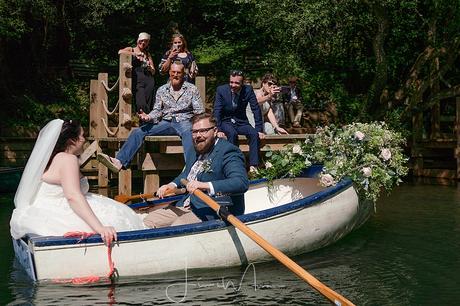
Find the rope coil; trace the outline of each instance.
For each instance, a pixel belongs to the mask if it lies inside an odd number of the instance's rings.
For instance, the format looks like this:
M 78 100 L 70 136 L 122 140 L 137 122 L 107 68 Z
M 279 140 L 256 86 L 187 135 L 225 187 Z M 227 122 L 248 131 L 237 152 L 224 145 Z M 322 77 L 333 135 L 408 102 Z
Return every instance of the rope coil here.
M 77 277 L 69 279 L 54 279 L 53 282 L 62 284 L 66 283 L 70 283 L 76 285 L 86 284 L 98 282 L 105 279 L 98 276 L 93 275 L 91 276 L 81 277 Z M 109 266 L 109 271 L 106 277 L 113 283 L 115 279 L 119 276 L 116 268 L 112 259 L 113 242 L 107 245 L 108 262 Z M 80 239 L 76 243 L 80 243 L 84 240 L 96 234 L 97 233 L 91 232 L 86 232 L 77 231 L 73 232 L 67 232 L 62 236 L 67 238 L 72 237 L 76 237 Z

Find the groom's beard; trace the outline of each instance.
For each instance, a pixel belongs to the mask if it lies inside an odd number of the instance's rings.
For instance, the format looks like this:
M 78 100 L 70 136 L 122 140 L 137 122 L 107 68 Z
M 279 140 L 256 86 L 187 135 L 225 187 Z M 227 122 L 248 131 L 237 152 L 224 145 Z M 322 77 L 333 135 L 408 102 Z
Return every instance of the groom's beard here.
M 207 137 L 207 138 L 200 135 L 195 138 L 194 141 L 194 147 L 197 154 L 200 155 L 205 154 L 211 151 L 213 147 L 215 142 L 215 138 L 214 134 L 211 136 Z

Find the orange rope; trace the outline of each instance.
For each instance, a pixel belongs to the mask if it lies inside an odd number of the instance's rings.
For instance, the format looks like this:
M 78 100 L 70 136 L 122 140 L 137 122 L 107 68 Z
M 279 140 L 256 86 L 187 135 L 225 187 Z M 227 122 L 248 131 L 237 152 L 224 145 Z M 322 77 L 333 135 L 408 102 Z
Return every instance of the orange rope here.
M 54 279 L 53 282 L 56 283 L 69 283 L 77 285 L 92 283 L 98 282 L 106 279 L 105 278 L 101 279 L 101 277 L 97 276 L 86 276 L 84 277 L 79 277 L 68 279 Z M 113 278 L 118 276 L 118 274 L 112 259 L 112 243 L 110 242 L 107 246 L 108 255 L 109 271 L 107 278 L 113 281 Z M 62 236 L 67 238 L 72 237 L 76 237 L 81 238 L 76 242 L 78 243 L 96 234 L 97 233 L 91 232 L 86 232 L 77 231 L 73 232 L 67 232 Z

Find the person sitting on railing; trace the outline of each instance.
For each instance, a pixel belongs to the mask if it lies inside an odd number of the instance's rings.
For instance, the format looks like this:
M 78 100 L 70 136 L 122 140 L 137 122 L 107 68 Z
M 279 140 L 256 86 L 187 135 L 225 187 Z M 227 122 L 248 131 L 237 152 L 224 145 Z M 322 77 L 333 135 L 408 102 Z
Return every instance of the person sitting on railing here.
M 240 149 L 227 141 L 216 136 L 218 132 L 215 119 L 208 113 L 197 115 L 192 118 L 192 126 L 193 144 L 195 155 L 195 159 L 187 161 L 184 171 L 170 183 L 162 186 L 158 189 L 157 194 L 161 198 L 174 189 L 183 186 L 180 179 L 188 179 L 187 191 L 191 194 L 197 189 L 207 193 L 222 205 L 226 206 L 233 215 L 240 215 L 244 213 L 245 206 L 244 201 L 244 193 L 248 190 L 249 182 L 245 168 L 245 159 Z M 190 195 L 175 205 L 169 205 L 168 207 L 155 210 L 147 215 L 144 219 L 145 226 L 154 228 L 174 225 L 180 225 L 200 222 L 219 218 L 217 214 L 195 195 Z
M 289 134 L 284 128 L 280 127 L 279 123 L 273 111 L 271 103 L 276 99 L 274 98 L 280 95 L 280 87 L 278 87 L 278 80 L 270 73 L 266 73 L 262 79 L 262 84 L 260 89 L 254 91 L 256 95 L 257 101 L 261 109 L 264 120 L 264 133 L 268 135 L 279 134 Z M 255 126 L 254 117 L 252 112 L 249 106 L 246 109 L 247 116 L 250 123 L 253 127 Z
M 204 112 L 204 108 L 198 88 L 194 85 L 184 81 L 184 68 L 183 64 L 179 62 L 175 62 L 170 66 L 169 75 L 170 77 L 169 82 L 159 88 L 156 95 L 156 101 L 153 110 L 148 114 L 140 111 L 139 118 L 147 123 L 133 130 L 115 158 L 102 153 L 97 154 L 97 159 L 106 166 L 113 172 L 118 172 L 123 168 L 127 168 L 137 152 L 143 144 L 145 136 L 164 135 L 177 135 L 181 137 L 186 162 L 195 157 L 192 143 L 191 126 L 190 120 L 194 114 L 199 114 Z
M 222 85 L 217 88 L 214 106 L 214 116 L 216 119 L 220 137 L 223 136 L 227 137 L 228 141 L 234 145 L 238 145 L 238 134 L 244 135 L 248 138 L 249 150 L 249 160 L 250 172 L 256 172 L 259 164 L 259 151 L 260 139 L 264 138 L 262 117 L 260 108 L 257 101 L 253 88 L 249 85 L 243 84 L 243 72 L 239 70 L 231 70 L 229 77 L 229 84 Z M 248 103 L 254 115 L 255 123 L 255 127 L 251 126 L 246 115 L 246 110 Z
M 143 32 L 139 34 L 136 47 L 128 47 L 119 50 L 118 54 L 128 54 L 132 55 L 132 64 L 133 68 L 132 79 L 132 86 L 136 104 L 136 110 L 138 113 L 142 111 L 147 113 L 151 111 L 154 103 L 154 91 L 155 83 L 153 75 L 155 74 L 155 70 L 153 61 L 148 49 L 150 38 L 150 34 Z

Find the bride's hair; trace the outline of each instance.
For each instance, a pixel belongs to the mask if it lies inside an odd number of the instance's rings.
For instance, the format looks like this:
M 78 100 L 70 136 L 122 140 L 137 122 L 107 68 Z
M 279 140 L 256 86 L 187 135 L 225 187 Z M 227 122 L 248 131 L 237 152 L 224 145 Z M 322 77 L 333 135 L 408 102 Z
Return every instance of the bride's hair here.
M 66 150 L 68 146 L 72 144 L 72 141 L 77 141 L 81 131 L 81 125 L 79 121 L 75 120 L 64 120 L 61 131 L 58 139 L 47 165 L 45 169 L 46 170 L 48 169 L 52 161 L 57 154 Z

